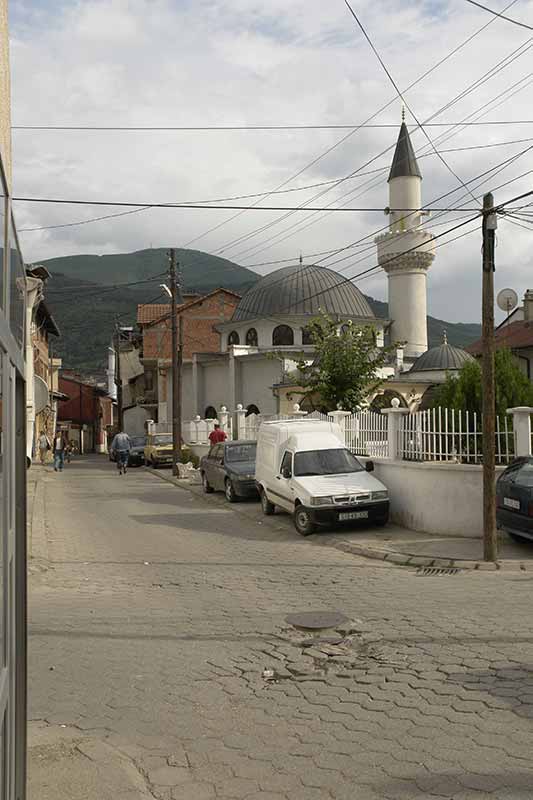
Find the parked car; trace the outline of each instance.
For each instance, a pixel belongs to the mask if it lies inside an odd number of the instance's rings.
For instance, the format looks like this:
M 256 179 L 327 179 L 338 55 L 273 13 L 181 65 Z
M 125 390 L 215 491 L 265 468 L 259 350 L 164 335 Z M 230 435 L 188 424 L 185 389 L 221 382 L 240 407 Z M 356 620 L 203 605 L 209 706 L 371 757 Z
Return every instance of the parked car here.
M 131 439 L 131 448 L 129 456 L 129 466 L 142 466 L 145 462 L 144 449 L 146 445 L 147 437 L 145 436 L 133 436 Z
M 256 441 L 231 441 L 216 444 L 211 448 L 208 454 L 201 459 L 200 468 L 203 488 L 206 493 L 220 490 L 225 492 L 226 498 L 229 502 L 235 502 L 244 497 L 257 495 L 255 480 Z
M 497 497 L 497 507 L 496 514 L 498 527 L 504 530 L 515 540 L 520 542 L 533 541 L 533 457 L 524 457 L 516 460 L 501 474 L 497 481 L 496 487 Z
M 369 474 L 374 468 L 370 460 L 365 466 L 346 448 L 340 426 L 330 421 L 300 419 L 262 423 L 258 436 L 256 462 L 256 478 L 264 515 L 273 514 L 276 506 L 292 514 L 296 529 L 303 537 L 311 534 L 317 527 L 364 520 L 381 525 L 387 524 L 389 513 L 389 500 L 387 488 L 376 478 Z
M 160 466 L 171 466 L 173 459 L 173 442 L 171 433 L 157 433 L 148 435 L 144 449 L 145 464 L 154 468 Z

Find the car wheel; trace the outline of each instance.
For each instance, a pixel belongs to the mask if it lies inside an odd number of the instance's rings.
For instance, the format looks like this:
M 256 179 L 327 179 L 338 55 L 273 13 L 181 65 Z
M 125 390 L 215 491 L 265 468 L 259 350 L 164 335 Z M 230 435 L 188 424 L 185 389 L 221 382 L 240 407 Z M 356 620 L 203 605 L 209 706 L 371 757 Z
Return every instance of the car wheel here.
M 265 516 L 269 516 L 274 514 L 275 510 L 275 506 L 269 501 L 264 489 L 261 489 L 260 494 L 261 503 L 262 511 Z
M 212 493 L 213 489 L 209 483 L 209 482 L 205 473 L 202 473 L 202 485 L 204 493 Z
M 303 536 L 307 536 L 313 533 L 315 529 L 315 525 L 312 521 L 309 511 L 303 506 L 297 506 L 295 510 L 293 520 L 297 531 Z
M 518 534 L 507 531 L 508 534 L 513 541 L 519 544 L 523 545 L 528 543 L 532 540 L 529 540 L 525 537 L 523 537 Z
M 238 497 L 236 493 L 232 481 L 229 479 L 225 479 L 225 494 L 226 498 L 230 503 L 234 503 L 238 501 Z

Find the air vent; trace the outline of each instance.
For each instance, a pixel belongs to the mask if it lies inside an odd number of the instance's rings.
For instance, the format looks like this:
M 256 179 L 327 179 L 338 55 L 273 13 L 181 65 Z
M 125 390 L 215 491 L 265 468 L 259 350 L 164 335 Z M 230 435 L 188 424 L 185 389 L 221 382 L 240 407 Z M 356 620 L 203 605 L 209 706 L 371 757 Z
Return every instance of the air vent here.
M 428 567 L 424 567 L 417 570 L 416 575 L 421 577 L 432 576 L 454 575 L 458 574 L 462 571 L 457 568 L 446 568 Z

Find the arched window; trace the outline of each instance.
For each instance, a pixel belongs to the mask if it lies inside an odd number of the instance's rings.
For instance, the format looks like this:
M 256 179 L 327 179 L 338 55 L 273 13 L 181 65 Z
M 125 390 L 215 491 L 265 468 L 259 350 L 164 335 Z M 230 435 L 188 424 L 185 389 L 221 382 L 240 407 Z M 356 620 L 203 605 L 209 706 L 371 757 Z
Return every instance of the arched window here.
M 231 331 L 229 335 L 228 336 L 228 346 L 233 345 L 237 345 L 240 343 L 240 339 L 239 334 L 235 331 Z
M 274 330 L 272 336 L 272 344 L 275 346 L 285 346 L 294 344 L 294 334 L 292 328 L 286 325 L 278 325 Z
M 212 406 L 208 406 L 205 410 L 204 420 L 205 419 L 215 419 L 217 418 L 217 414 L 216 409 Z
M 254 404 L 250 404 L 247 406 L 246 413 L 246 417 L 252 414 L 258 415 L 260 412 L 258 407 Z
M 304 327 L 303 329 L 302 327 L 302 344 L 305 345 L 310 345 L 314 344 L 312 337 L 311 332 L 308 327 Z
M 250 328 L 246 334 L 246 345 L 256 347 L 258 346 L 258 336 L 256 328 Z

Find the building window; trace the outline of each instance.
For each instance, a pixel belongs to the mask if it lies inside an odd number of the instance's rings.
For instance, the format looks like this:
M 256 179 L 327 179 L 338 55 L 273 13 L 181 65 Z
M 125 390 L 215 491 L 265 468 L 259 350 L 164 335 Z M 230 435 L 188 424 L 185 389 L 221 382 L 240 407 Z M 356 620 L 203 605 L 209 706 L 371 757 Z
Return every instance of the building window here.
M 258 347 L 258 336 L 256 328 L 252 328 L 247 331 L 246 336 L 246 345 L 253 347 Z
M 235 331 L 231 331 L 228 337 L 228 346 L 235 345 L 239 345 L 240 341 L 240 339 L 239 334 Z
M 149 391 L 153 390 L 153 372 L 150 370 L 146 370 L 145 373 L 145 389 Z
M 205 413 L 204 418 L 207 419 L 215 419 L 217 418 L 217 414 L 216 410 L 213 406 L 209 406 L 205 409 Z
M 305 345 L 313 345 L 314 343 L 312 337 L 311 332 L 309 328 L 305 327 L 306 328 L 302 328 L 302 344 Z
M 286 325 L 280 325 L 275 328 L 272 335 L 272 344 L 275 346 L 289 346 L 294 344 L 294 334 L 292 328 Z

